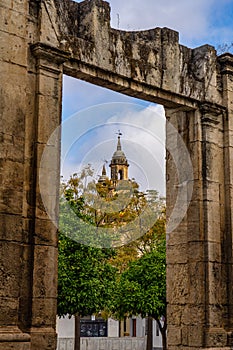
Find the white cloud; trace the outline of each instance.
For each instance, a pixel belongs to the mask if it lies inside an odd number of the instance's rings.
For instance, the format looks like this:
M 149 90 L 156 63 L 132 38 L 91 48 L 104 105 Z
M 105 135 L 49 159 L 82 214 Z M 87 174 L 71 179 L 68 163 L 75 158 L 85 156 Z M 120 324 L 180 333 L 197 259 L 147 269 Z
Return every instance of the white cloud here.
M 120 27 L 126 29 L 129 25 L 133 29 L 142 29 L 151 28 L 159 26 L 163 27 L 168 25 L 177 30 L 183 30 L 184 34 L 189 35 L 191 30 L 196 29 L 198 33 L 205 29 L 207 20 L 208 11 L 214 2 L 214 0 L 197 0 L 193 1 L 185 0 L 180 0 L 176 1 L 172 0 L 148 0 L 144 2 L 137 0 L 128 0 L 127 2 L 122 0 L 115 0 L 110 2 L 112 9 L 112 23 L 117 27 L 117 18 L 116 13 L 119 13 L 120 21 Z
M 63 81 L 63 119 L 69 117 L 78 111 L 85 109 L 88 107 L 104 103 L 105 102 L 125 102 L 140 101 L 137 99 L 133 98 L 126 95 L 115 92 L 111 90 L 82 81 L 68 76 L 64 76 Z

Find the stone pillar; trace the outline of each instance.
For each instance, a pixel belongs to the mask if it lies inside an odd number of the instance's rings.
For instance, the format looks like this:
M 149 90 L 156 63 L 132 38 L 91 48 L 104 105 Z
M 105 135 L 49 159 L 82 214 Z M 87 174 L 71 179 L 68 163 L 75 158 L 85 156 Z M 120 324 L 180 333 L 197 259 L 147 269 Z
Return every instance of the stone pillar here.
M 228 53 L 222 55 L 218 58 L 222 75 L 223 93 L 223 103 L 226 108 L 226 112 L 224 122 L 224 138 L 223 143 L 224 151 L 225 191 L 225 204 L 226 208 L 225 213 L 225 218 L 226 222 L 225 229 L 225 257 L 227 280 L 227 301 L 228 309 L 226 321 L 226 327 L 229 333 L 229 344 L 233 347 L 233 338 L 232 334 L 233 330 L 233 231 L 233 213 L 232 215 L 233 207 L 233 167 L 232 163 L 233 157 L 233 55 Z
M 168 349 L 171 350 L 187 348 L 188 349 L 200 349 L 203 343 L 202 339 L 204 320 L 204 279 L 203 256 L 203 246 L 201 210 L 202 200 L 199 196 L 201 192 L 201 160 L 200 156 L 201 150 L 200 137 L 201 139 L 200 118 L 194 111 L 186 111 L 179 108 L 175 109 L 166 109 L 167 124 L 166 141 L 167 156 L 166 159 L 166 190 L 167 212 L 167 224 L 168 228 L 167 239 L 167 297 Z M 181 209 L 187 209 L 187 205 L 189 205 L 187 213 Z M 173 209 L 177 203 L 177 209 Z M 188 202 L 192 199 L 191 203 Z
M 25 317 L 28 312 L 28 308 L 23 306 L 23 290 L 29 290 L 30 281 L 27 268 L 30 257 L 29 243 L 30 239 L 25 227 L 24 208 L 24 168 L 26 135 L 25 134 L 25 119 L 30 110 L 27 85 L 28 80 L 27 73 L 27 29 L 26 25 L 28 1 L 24 0 L 11 2 L 4 0 L 0 2 L 1 15 L 0 20 L 1 53 L 0 60 L 1 93 L 0 104 L 0 199 L 0 317 L 0 350 L 30 350 L 30 336 L 26 331 Z
M 201 108 L 202 146 L 202 180 L 203 202 L 203 227 L 204 249 L 204 268 L 205 286 L 204 290 L 205 312 L 204 347 L 209 348 L 225 348 L 228 344 L 228 337 L 226 329 L 225 318 L 227 314 L 227 290 L 226 285 L 227 281 L 226 270 L 226 259 L 224 247 L 225 245 L 225 189 L 224 166 L 223 133 L 224 118 L 225 110 L 212 105 L 203 104 Z
M 32 282 L 32 296 L 31 327 L 30 331 L 31 337 L 31 350 L 56 350 L 56 308 L 57 286 L 57 227 L 59 200 L 60 166 L 60 134 L 62 91 L 62 63 L 69 57 L 66 53 L 52 47 L 38 43 L 32 46 L 32 52 L 36 59 L 36 107 L 35 111 L 37 118 L 37 131 L 35 149 L 35 197 L 34 230 L 34 238 Z M 42 163 L 42 159 L 45 150 L 49 150 L 46 155 L 46 161 Z
M 180 189 L 187 181 L 179 206 L 181 209 L 187 192 L 187 202 L 192 191 L 191 201 L 186 215 L 181 217 L 179 222 L 179 215 L 176 216 L 177 226 L 167 236 L 167 275 L 168 283 L 167 288 L 168 310 L 168 349 L 202 349 L 206 348 L 217 349 L 229 349 L 229 334 L 226 322 L 228 312 L 228 278 L 227 274 L 229 270 L 226 253 L 227 239 L 226 223 L 225 180 L 225 159 L 223 146 L 225 109 L 205 104 L 199 109 L 187 112 L 177 109 L 166 109 L 167 120 L 176 128 L 177 133 L 168 128 L 167 137 L 167 205 L 168 223 L 179 193 Z M 182 136 L 191 159 L 193 176 L 189 173 L 185 179 L 185 169 L 183 173 L 180 169 L 184 169 L 185 155 L 181 147 L 178 134 Z M 176 149 L 178 153 L 177 160 L 173 158 L 173 152 L 176 158 Z

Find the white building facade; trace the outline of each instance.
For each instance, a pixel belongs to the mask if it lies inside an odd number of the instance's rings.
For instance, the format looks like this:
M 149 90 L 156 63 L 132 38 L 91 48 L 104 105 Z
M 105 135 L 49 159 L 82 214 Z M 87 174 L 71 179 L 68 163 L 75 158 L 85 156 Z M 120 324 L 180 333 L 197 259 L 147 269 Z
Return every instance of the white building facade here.
M 81 337 L 81 350 L 146 350 L 146 320 L 138 316 L 137 317 L 128 318 L 124 325 L 124 321 L 120 322 L 111 318 L 108 318 L 107 323 L 107 337 Z M 57 319 L 57 327 L 58 341 L 57 350 L 73 350 L 74 345 L 75 325 L 74 317 L 68 318 L 68 317 Z M 156 320 L 153 323 L 153 350 L 162 350 L 162 339 Z M 124 333 L 126 335 L 119 336 Z

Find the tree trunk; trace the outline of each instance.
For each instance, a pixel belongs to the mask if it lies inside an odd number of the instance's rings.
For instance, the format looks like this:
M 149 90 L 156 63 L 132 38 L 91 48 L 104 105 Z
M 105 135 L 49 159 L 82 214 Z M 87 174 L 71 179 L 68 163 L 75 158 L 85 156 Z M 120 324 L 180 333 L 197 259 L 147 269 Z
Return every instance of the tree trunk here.
M 162 338 L 162 344 L 163 350 L 167 350 L 167 323 L 166 319 L 165 317 L 163 327 L 159 319 L 156 318 Z
M 77 314 L 75 314 L 75 333 L 74 346 L 74 350 L 80 350 L 81 346 L 80 348 L 80 316 Z
M 167 339 L 166 328 L 164 331 L 164 327 L 161 333 L 162 337 L 162 342 L 163 350 L 167 350 Z
M 119 322 L 119 337 L 121 337 L 121 330 L 122 326 L 121 323 L 121 319 L 117 322 Z
M 148 322 L 147 339 L 147 345 L 146 350 L 153 350 L 153 319 L 150 315 L 148 318 Z

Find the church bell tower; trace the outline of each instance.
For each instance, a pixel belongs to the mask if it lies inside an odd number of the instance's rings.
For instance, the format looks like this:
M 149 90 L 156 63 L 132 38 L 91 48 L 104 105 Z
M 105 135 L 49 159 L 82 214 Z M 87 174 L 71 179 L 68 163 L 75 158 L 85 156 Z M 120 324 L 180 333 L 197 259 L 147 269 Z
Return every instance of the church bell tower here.
M 110 164 L 111 172 L 111 180 L 114 186 L 116 186 L 117 182 L 120 180 L 128 180 L 128 169 L 129 165 L 125 155 L 123 151 L 122 150 L 120 137 L 121 133 L 119 132 L 118 136 L 117 149 L 114 153 Z

